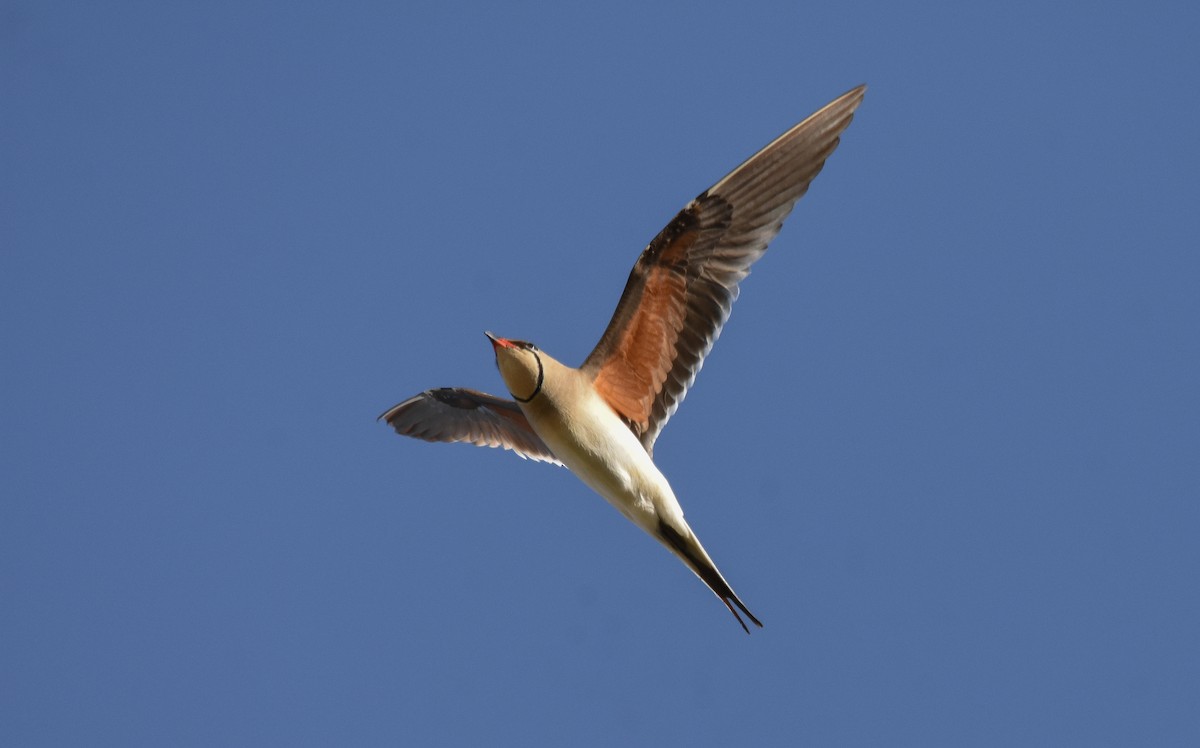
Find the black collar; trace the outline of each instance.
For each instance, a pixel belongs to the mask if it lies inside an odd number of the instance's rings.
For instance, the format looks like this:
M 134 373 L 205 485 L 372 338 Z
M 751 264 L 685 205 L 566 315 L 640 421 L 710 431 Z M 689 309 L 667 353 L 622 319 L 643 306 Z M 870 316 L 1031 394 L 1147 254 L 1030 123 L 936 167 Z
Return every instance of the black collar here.
M 534 391 L 528 397 L 524 398 L 511 393 L 515 400 L 521 403 L 527 403 L 537 396 L 541 390 L 544 382 L 544 371 L 542 363 L 536 351 L 531 351 L 535 357 L 538 365 L 538 373 Z

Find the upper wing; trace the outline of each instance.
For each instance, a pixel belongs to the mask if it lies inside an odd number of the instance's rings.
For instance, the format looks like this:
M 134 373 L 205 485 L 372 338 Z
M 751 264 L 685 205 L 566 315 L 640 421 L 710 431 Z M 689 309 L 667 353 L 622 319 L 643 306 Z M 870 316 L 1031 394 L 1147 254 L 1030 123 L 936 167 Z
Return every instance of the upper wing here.
M 741 281 L 781 228 L 782 222 L 822 168 L 862 100 L 866 87 L 861 85 L 838 98 L 783 134 L 686 206 L 645 249 L 634 266 L 613 317 L 600 340 L 581 368 L 592 376 L 595 388 L 629 425 L 648 451 L 686 394 L 729 315 Z
M 515 402 L 465 388 L 442 388 L 425 391 L 395 406 L 380 416 L 400 434 L 435 442 L 468 442 L 479 446 L 500 447 L 511 450 L 523 458 L 561 464 L 532 428 Z

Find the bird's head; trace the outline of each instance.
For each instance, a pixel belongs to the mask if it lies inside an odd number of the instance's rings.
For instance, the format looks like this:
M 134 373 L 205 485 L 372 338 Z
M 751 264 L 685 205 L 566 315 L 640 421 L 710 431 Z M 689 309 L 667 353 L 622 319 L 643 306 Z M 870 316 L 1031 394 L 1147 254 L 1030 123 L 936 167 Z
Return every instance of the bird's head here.
M 541 392 L 545 374 L 540 350 L 534 345 L 525 341 L 505 339 L 485 332 L 491 342 L 495 353 L 496 363 L 510 393 L 519 402 L 528 403 Z

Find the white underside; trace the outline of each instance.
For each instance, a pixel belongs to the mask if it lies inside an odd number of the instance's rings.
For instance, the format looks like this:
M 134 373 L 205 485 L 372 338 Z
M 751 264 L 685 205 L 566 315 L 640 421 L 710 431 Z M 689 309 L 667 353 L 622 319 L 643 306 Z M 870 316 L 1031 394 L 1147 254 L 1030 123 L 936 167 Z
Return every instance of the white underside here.
M 686 528 L 682 510 L 669 484 L 633 433 L 596 394 L 590 393 L 568 413 L 539 418 L 537 414 L 529 413 L 531 425 L 559 459 L 582 481 L 612 504 L 628 518 L 648 532 L 656 533 L 659 519 L 666 519 L 675 527 Z

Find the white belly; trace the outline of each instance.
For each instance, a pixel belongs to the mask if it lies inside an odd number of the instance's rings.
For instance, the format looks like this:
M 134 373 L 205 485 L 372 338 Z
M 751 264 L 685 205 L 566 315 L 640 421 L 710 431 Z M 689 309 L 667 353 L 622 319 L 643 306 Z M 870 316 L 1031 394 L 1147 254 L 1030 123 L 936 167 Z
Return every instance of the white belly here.
M 570 413 L 551 410 L 528 414 L 531 425 L 559 459 L 583 482 L 610 502 L 628 518 L 647 531 L 656 532 L 659 518 L 666 517 L 682 520 L 682 511 L 668 483 L 632 432 L 598 396 L 585 397 Z

